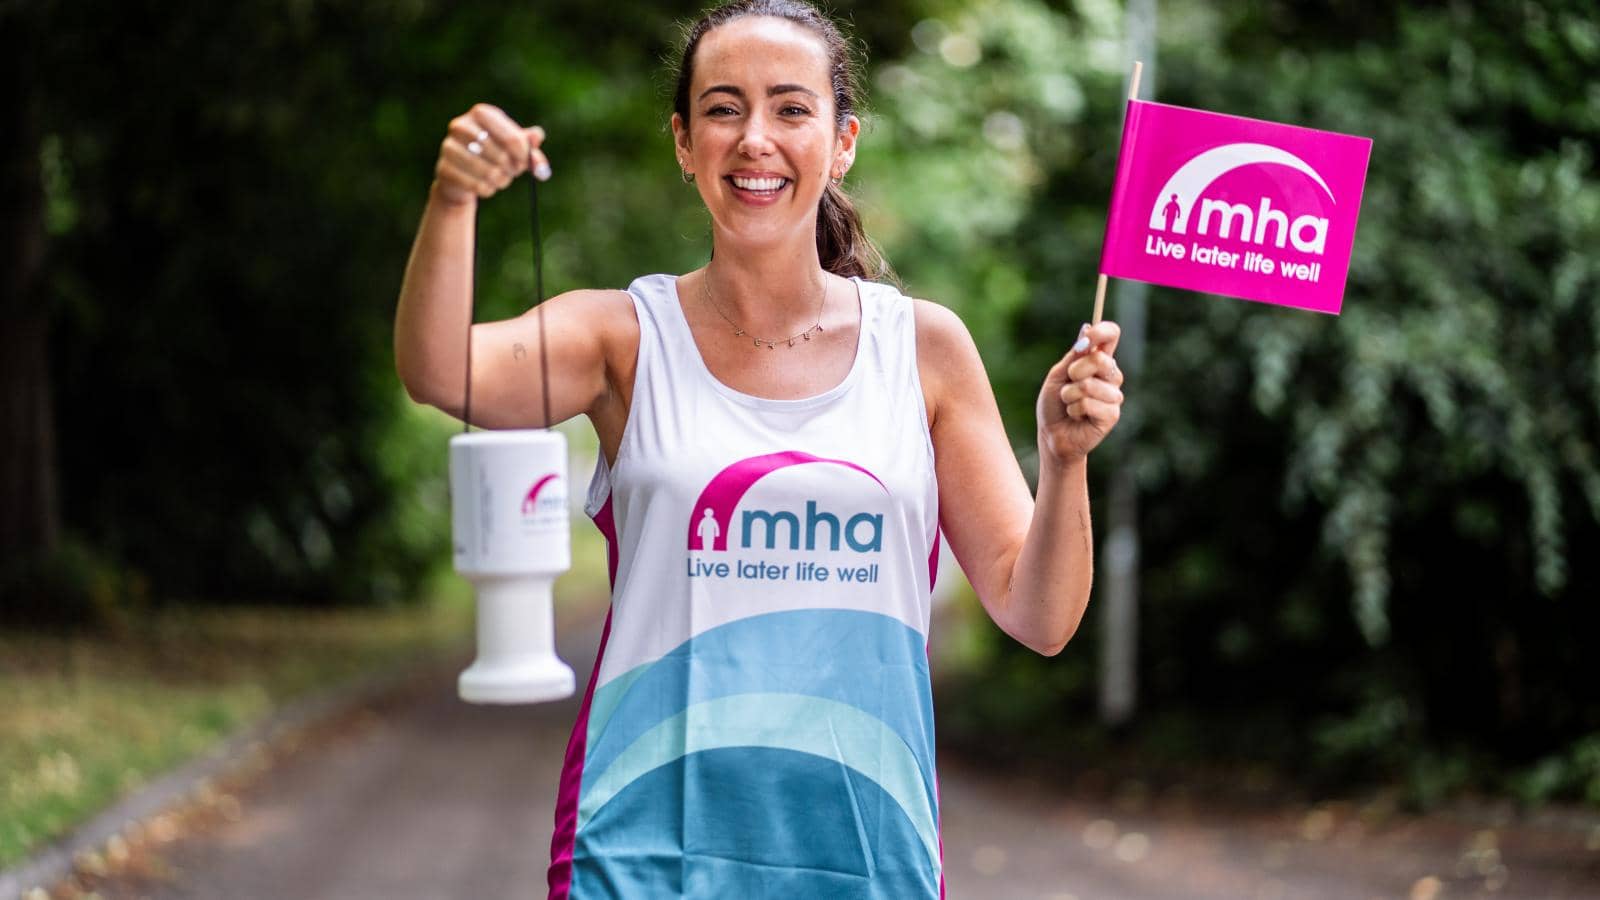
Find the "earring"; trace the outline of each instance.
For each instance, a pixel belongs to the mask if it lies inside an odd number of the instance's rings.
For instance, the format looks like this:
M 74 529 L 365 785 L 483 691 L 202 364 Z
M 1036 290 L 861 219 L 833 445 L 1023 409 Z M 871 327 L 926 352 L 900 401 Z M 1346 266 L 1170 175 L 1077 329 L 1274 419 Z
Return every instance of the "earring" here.
M 691 184 L 695 182 L 695 175 L 686 171 L 688 170 L 682 170 L 681 176 L 684 183 Z
M 841 185 L 843 177 L 842 175 L 833 176 L 830 180 L 832 184 L 837 187 L 837 186 Z

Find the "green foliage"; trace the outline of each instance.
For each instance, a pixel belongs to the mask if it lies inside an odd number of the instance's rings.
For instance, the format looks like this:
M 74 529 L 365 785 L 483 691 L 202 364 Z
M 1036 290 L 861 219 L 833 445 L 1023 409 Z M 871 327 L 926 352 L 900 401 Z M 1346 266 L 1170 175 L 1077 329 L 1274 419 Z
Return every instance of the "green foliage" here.
M 550 10 L 509 5 L 461 10 L 434 3 L 250 4 L 176 8 L 146 4 L 39 4 L 41 71 L 74 73 L 34 84 L 46 137 L 40 152 L 47 190 L 49 300 L 55 308 L 55 370 L 65 516 L 109 563 L 148 575 L 158 598 L 390 603 L 415 596 L 418 580 L 443 554 L 445 427 L 424 425 L 397 386 L 390 347 L 394 298 L 447 120 L 482 99 L 547 127 L 558 177 L 545 197 L 550 287 L 622 284 L 648 258 L 656 268 L 687 264 L 692 203 L 659 188 L 672 169 L 654 65 L 670 30 L 666 11 L 651 3 L 620 11 L 573 3 L 553 30 Z M 527 209 L 514 192 L 483 211 L 481 319 L 513 315 L 533 302 Z M 607 34 L 600 44 L 571 38 Z
M 1373 136 L 1375 143 L 1344 312 L 1337 321 L 1225 303 L 1200 303 L 1181 366 L 1165 353 L 1151 353 L 1151 390 L 1205 370 L 1217 347 L 1232 342 L 1244 358 L 1223 365 L 1229 422 L 1243 414 L 1263 417 L 1282 444 L 1282 512 L 1294 522 L 1317 521 L 1322 548 L 1345 564 L 1354 620 L 1366 644 L 1385 648 L 1364 659 L 1355 646 L 1342 649 L 1341 677 L 1320 692 L 1329 710 L 1351 709 L 1343 727 L 1316 732 L 1329 763 L 1360 757 L 1376 772 L 1401 773 L 1423 799 L 1468 782 L 1503 786 L 1502 770 L 1516 769 L 1600 723 L 1600 694 L 1588 680 L 1571 678 L 1585 663 L 1576 636 L 1600 624 L 1600 574 L 1580 550 L 1600 540 L 1600 307 L 1592 302 L 1600 283 L 1600 184 L 1593 173 L 1599 128 L 1593 11 L 1580 4 L 1510 4 L 1374 11 L 1367 33 L 1331 37 L 1279 3 L 1240 5 L 1208 42 L 1184 42 L 1163 55 L 1164 100 Z M 1301 585 L 1332 600 L 1330 586 L 1306 578 Z M 1165 350 L 1185 343 L 1152 336 Z
M 1010 426 L 1032 446 L 1034 399 L 1046 368 L 1066 350 L 1062 341 L 1089 312 L 1087 305 L 1041 329 L 1016 327 L 1030 304 L 1062 309 L 1091 285 L 1102 220 L 1097 213 L 1061 216 L 1061 195 L 1079 188 L 1061 184 L 1082 177 L 1094 186 L 1078 202 L 1103 204 L 1111 173 L 1096 166 L 1115 154 L 1115 85 L 1122 75 L 1116 40 L 1119 17 L 1107 6 L 1087 3 L 1080 15 L 1068 16 L 1033 1 L 965 4 L 909 27 L 915 50 L 873 72 L 874 106 L 856 168 L 866 223 L 915 295 L 932 298 L 959 311 L 984 351 Z
M 1569 537 L 1600 518 L 1600 470 L 1596 464 L 1596 402 L 1600 397 L 1600 307 L 1584 302 L 1600 285 L 1600 185 L 1592 175 L 1600 121 L 1583 98 L 1597 89 L 1591 57 L 1592 11 L 1529 6 L 1548 29 L 1521 27 L 1521 14 L 1459 5 L 1443 11 L 1399 10 L 1380 18 L 1396 32 L 1394 45 L 1380 54 L 1366 41 L 1318 46 L 1309 34 L 1287 33 L 1251 45 L 1245 58 L 1222 57 L 1219 46 L 1191 45 L 1166 57 L 1166 71 L 1177 76 L 1171 100 L 1373 136 L 1375 144 L 1345 309 L 1337 325 L 1306 316 L 1253 317 L 1238 334 L 1252 366 L 1251 400 L 1262 413 L 1292 425 L 1286 498 L 1292 507 L 1311 500 L 1325 507 L 1323 537 L 1351 569 L 1357 621 L 1374 644 L 1387 639 L 1393 583 L 1390 537 L 1398 524 L 1453 507 L 1451 536 L 1465 547 L 1491 549 L 1519 526 L 1531 555 L 1519 581 L 1550 598 L 1569 586 Z M 1463 485 L 1504 479 L 1521 489 L 1525 513 Z M 1493 34 L 1487 47 L 1473 37 Z
M 1600 806 L 1600 733 L 1595 733 L 1573 742 L 1564 752 L 1548 756 L 1512 777 L 1511 789 L 1526 805 L 1539 805 L 1557 797 L 1574 796 L 1581 798 L 1590 804 Z
M 1326 776 L 1404 778 L 1424 803 L 1468 783 L 1505 786 L 1503 777 L 1600 725 L 1600 701 L 1576 637 L 1600 626 L 1600 571 L 1579 551 L 1600 541 L 1600 256 L 1595 15 L 1581 3 L 1466 5 L 1419 9 L 1384 4 L 1163 3 L 1157 95 L 1167 102 L 1371 136 L 1375 141 L 1344 314 L 1337 319 L 1159 289 L 1151 291 L 1148 347 L 1123 419 L 1140 430 L 1136 447 L 1115 436 L 1091 469 L 1132 465 L 1141 487 L 1141 691 L 1147 723 L 1179 710 L 1246 728 L 1245 741 L 1221 727 L 1201 744 L 1312 762 Z M 986 2 L 914 27 L 920 52 L 878 72 L 880 106 L 894 133 L 878 182 L 910 180 L 889 203 L 914 211 L 884 228 L 901 276 L 961 310 L 983 346 L 1008 424 L 1026 455 L 1038 382 L 1087 315 L 1114 158 L 1125 62 L 1119 9 L 1086 1 L 1057 12 L 1026 2 Z M 1005 673 L 1024 650 L 999 635 L 995 671 L 975 691 L 974 734 L 1047 703 L 998 693 L 1030 688 Z M 964 70 L 938 52 L 951 34 L 972 41 L 982 64 Z M 1067 77 L 1082 103 L 1051 107 L 1038 86 Z M 1095 606 L 1066 655 L 1096 656 Z M 1039 685 L 1062 708 L 1088 714 L 1082 695 Z M 1022 128 L 982 126 L 1007 112 Z

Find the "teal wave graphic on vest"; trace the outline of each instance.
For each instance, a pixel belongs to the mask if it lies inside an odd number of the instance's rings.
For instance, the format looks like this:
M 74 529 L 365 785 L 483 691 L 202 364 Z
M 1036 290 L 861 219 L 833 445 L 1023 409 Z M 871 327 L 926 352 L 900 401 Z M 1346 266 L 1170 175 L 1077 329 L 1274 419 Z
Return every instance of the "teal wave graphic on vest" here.
M 585 744 L 585 782 L 610 766 L 617 756 L 651 729 L 694 704 L 741 693 L 775 693 L 808 695 L 851 705 L 880 720 L 909 747 L 924 773 L 925 792 L 932 798 L 935 737 L 925 637 L 909 625 L 882 613 L 847 609 L 801 609 L 753 615 L 714 627 L 688 639 L 655 661 L 642 664 L 598 686 L 592 698 Z
M 933 721 L 924 639 L 916 630 L 889 616 L 856 610 L 810 609 L 757 615 L 709 629 L 657 660 L 617 676 L 596 689 L 591 703 L 574 854 L 574 898 L 581 883 L 605 896 L 648 896 L 668 885 L 680 885 L 686 895 L 744 896 L 739 890 L 695 890 L 695 878 L 728 886 L 776 876 L 788 889 L 757 891 L 755 896 L 926 896 L 930 877 L 936 897 L 939 864 Z M 740 852 L 724 852 L 730 840 Z
M 738 747 L 693 752 L 649 771 L 600 809 L 574 841 L 571 897 L 577 900 L 600 898 L 712 897 L 857 898 L 888 900 L 938 897 L 940 868 L 936 846 L 933 855 L 900 805 L 872 780 L 825 757 L 785 749 Z

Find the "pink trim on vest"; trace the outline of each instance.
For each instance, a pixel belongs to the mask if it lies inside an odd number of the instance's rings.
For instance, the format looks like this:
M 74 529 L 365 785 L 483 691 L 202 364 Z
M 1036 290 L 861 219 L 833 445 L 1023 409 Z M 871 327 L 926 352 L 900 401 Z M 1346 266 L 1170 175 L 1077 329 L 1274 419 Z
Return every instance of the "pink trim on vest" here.
M 935 809 L 940 810 L 939 819 L 936 829 L 940 859 L 940 900 L 946 900 L 946 887 L 943 862 L 942 827 L 942 808 L 940 804 L 937 765 L 934 769 L 935 795 Z M 930 586 L 930 595 L 936 583 L 940 546 L 941 532 L 938 526 L 938 510 L 936 505 L 935 515 L 936 526 L 929 558 Z M 931 626 L 929 640 L 924 649 L 928 654 L 931 668 Z
M 942 835 L 943 813 L 940 798 L 938 774 L 936 764 L 934 770 L 935 808 L 938 812 L 938 821 L 936 825 L 936 832 L 940 859 L 939 894 L 940 900 L 946 900 L 946 889 Z M 931 666 L 931 641 L 925 647 Z M 936 532 L 934 553 L 937 554 L 937 545 L 938 537 Z
M 555 814 L 555 827 L 551 845 L 551 863 L 548 870 L 549 900 L 568 900 L 570 893 L 579 795 L 586 747 L 587 727 L 592 699 L 611 627 L 611 609 L 608 610 L 593 668 L 580 709 L 567 747 L 560 779 Z M 614 590 L 619 553 L 611 500 L 609 496 L 593 520 L 607 540 L 610 583 Z

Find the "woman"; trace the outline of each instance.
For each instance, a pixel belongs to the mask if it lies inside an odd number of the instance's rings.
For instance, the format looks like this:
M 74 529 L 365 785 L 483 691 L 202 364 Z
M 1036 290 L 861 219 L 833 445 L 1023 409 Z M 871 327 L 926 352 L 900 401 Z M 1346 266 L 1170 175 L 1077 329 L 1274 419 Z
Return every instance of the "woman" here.
M 623 291 L 575 290 L 544 302 L 552 419 L 587 414 L 602 443 L 587 509 L 611 544 L 612 605 L 560 783 L 550 879 L 551 897 L 939 897 L 943 887 L 926 642 L 940 526 L 995 624 L 1039 654 L 1059 653 L 1081 622 L 1092 576 L 1085 458 L 1117 422 L 1122 399 L 1115 323 L 1085 326 L 1073 347 L 1046 375 L 1037 405 L 1040 481 L 1033 499 L 1011 451 L 981 359 L 963 323 L 949 310 L 874 281 L 884 269 L 839 184 L 857 154 L 854 74 L 844 38 L 828 19 L 797 0 L 744 0 L 713 11 L 687 32 L 672 120 L 679 166 L 711 214 L 714 253 L 708 265 L 682 276 L 646 275 Z M 401 294 L 395 334 L 398 370 L 412 398 L 461 414 L 475 205 L 526 171 L 549 178 L 541 128 L 522 128 L 500 110 L 481 104 L 451 123 Z M 543 423 L 536 315 L 471 326 L 473 420 L 486 427 L 535 427 Z

